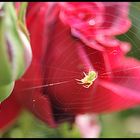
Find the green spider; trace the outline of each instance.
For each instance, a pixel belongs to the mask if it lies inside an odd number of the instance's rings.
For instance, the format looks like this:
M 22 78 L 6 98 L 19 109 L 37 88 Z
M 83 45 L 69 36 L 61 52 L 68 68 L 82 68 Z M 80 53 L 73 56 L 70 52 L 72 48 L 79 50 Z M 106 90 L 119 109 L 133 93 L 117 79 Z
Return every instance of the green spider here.
M 83 73 L 85 77 L 82 79 L 81 80 L 77 79 L 75 80 L 79 81 L 81 81 L 77 83 L 79 84 L 83 84 L 83 87 L 88 88 L 91 86 L 96 79 L 97 77 L 97 73 L 94 71 L 89 71 L 87 75 L 84 71 Z

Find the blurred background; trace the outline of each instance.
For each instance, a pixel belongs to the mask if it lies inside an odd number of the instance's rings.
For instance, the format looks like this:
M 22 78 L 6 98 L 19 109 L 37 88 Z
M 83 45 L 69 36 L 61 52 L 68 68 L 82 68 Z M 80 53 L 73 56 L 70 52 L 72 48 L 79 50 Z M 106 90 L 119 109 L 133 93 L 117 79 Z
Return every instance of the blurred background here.
M 26 111 L 23 111 L 19 118 L 18 118 L 16 123 L 3 134 L 0 134 L 0 138 L 65 138 L 79 138 L 81 137 L 79 132 L 77 128 L 74 126 L 72 130 L 69 129 L 69 124 L 65 123 L 61 125 L 56 129 L 53 129 L 48 127 L 43 123 L 36 118 L 30 113 Z M 122 137 L 129 138 L 133 137 L 137 138 L 140 137 L 140 106 L 138 107 L 123 111 L 109 114 L 104 114 L 99 116 L 100 121 L 102 129 L 100 136 L 102 138 L 118 138 Z M 131 2 L 129 16 L 132 22 L 132 26 L 130 30 L 127 33 L 117 37 L 119 40 L 130 42 L 132 46 L 132 50 L 127 55 L 132 56 L 137 58 L 140 59 L 140 2 Z

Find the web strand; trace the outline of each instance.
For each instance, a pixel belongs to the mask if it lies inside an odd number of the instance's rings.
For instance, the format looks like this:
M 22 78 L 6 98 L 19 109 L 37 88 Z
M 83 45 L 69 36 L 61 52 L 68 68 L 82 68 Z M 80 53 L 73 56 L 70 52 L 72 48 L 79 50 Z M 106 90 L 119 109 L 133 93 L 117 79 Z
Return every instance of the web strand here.
M 26 90 L 30 90 L 34 89 L 45 88 L 46 87 L 58 85 L 68 83 L 74 80 L 68 80 L 70 81 L 65 81 L 54 83 L 53 83 L 42 85 L 37 86 L 29 88 L 23 89 Z

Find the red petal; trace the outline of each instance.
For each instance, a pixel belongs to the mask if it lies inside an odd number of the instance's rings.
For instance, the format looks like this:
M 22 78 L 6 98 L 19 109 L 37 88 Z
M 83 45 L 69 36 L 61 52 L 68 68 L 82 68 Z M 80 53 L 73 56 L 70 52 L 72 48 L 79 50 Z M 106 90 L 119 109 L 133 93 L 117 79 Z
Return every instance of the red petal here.
M 1 131 L 5 130 L 13 124 L 18 116 L 20 112 L 21 108 L 21 106 L 19 105 L 15 99 L 16 98 L 12 95 L 9 97 L 1 103 L 0 108 L 0 129 Z
M 47 30 L 48 26 L 47 26 L 50 21 L 51 23 L 52 16 L 48 15 L 48 10 L 52 10 L 48 8 L 48 3 L 29 3 L 29 6 L 27 12 L 27 24 L 30 34 L 31 43 L 33 54 L 33 59 L 31 64 L 30 67 L 22 78 L 18 81 L 17 81 L 14 93 L 15 94 L 17 99 L 21 104 L 32 112 L 39 118 L 50 125 L 50 126 L 55 127 L 56 125 L 54 121 L 54 119 L 52 115 L 52 109 L 50 101 L 47 95 L 45 97 L 43 94 L 43 88 L 41 87 L 44 83 L 43 73 L 44 73 L 43 69 L 44 65 L 42 65 L 42 57 L 44 53 L 45 53 L 47 40 L 46 35 L 48 34 Z M 44 19 L 48 19 L 49 20 L 44 20 Z M 38 27 L 40 26 L 41 28 Z
M 28 9 L 27 12 L 27 26 L 30 33 L 31 44 L 32 48 L 33 55 L 33 59 L 37 59 L 41 58 L 42 54 L 42 52 L 43 52 L 45 48 L 42 46 L 44 46 L 44 42 L 42 40 L 46 41 L 45 40 L 46 32 L 47 25 L 46 27 L 46 20 L 43 20 L 46 18 L 47 12 L 46 12 L 48 7 L 48 3 L 44 3 L 38 2 L 40 3 L 36 3 L 32 2 L 34 3 L 29 3 Z M 37 27 L 40 26 L 41 28 Z
M 114 70 L 113 75 L 114 73 L 114 77 L 112 82 L 102 81 L 99 82 L 99 86 L 96 89 L 96 91 L 94 95 L 93 104 L 93 111 L 96 112 L 108 112 L 117 111 L 133 107 L 140 104 L 140 85 L 139 87 L 140 79 L 140 63 L 134 59 L 126 58 L 128 59 L 122 59 L 122 61 L 120 61 L 120 67 Z
M 27 71 L 26 73 L 21 79 L 17 81 L 15 86 L 14 93 L 16 97 L 16 98 L 20 103 L 21 104 L 29 110 L 39 118 L 50 125 L 50 126 L 55 127 L 56 125 L 53 118 L 52 113 L 51 104 L 49 99 L 47 95 L 44 96 L 43 93 L 43 88 L 39 87 L 43 85 L 43 79 L 42 74 L 40 70 L 40 66 L 42 66 L 37 64 L 40 62 L 33 61 L 30 67 Z
M 53 35 L 50 39 L 51 43 L 49 44 L 49 48 L 46 54 L 46 58 L 44 58 L 44 62 L 46 75 L 46 84 L 53 84 L 46 88 L 46 93 L 50 98 L 53 103 L 54 107 L 65 112 L 69 112 L 74 113 L 83 112 L 91 110 L 91 105 L 93 97 L 93 89 L 96 88 L 96 84 L 92 84 L 94 85 L 88 89 L 85 89 L 82 85 L 78 84 L 76 80 L 74 79 L 82 79 L 83 77 L 83 72 L 87 72 L 91 69 L 96 70 L 99 72 L 97 73 L 102 73 L 106 71 L 106 69 L 110 70 L 109 69 L 105 64 L 104 60 L 105 58 L 104 53 L 95 50 L 83 44 L 78 40 L 72 37 L 70 33 L 70 29 L 66 26 L 64 26 L 62 22 L 58 19 L 55 26 L 54 25 Z

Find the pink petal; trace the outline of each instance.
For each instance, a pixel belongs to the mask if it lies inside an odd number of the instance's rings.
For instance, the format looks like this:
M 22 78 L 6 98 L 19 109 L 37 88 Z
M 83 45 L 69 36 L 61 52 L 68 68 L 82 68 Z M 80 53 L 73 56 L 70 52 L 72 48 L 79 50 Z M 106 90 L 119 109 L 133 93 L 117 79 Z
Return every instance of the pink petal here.
M 97 116 L 94 114 L 82 114 L 84 115 L 80 115 L 76 116 L 75 122 L 78 128 L 79 129 L 81 134 L 83 138 L 99 138 L 100 134 L 101 128 L 99 124 Z
M 128 10 L 129 3 L 127 2 L 103 2 L 103 3 L 105 7 L 105 11 L 103 15 L 104 17 L 104 22 L 101 27 L 101 31 L 102 31 L 104 35 L 110 35 L 108 36 L 115 35 L 119 35 L 124 33 L 127 32 L 131 25 L 131 23 L 128 17 L 128 12 L 129 8 Z

